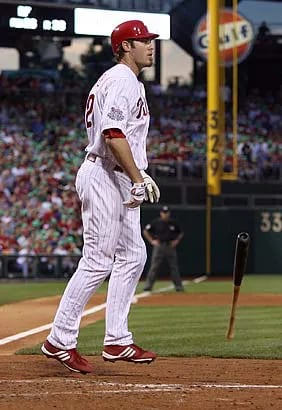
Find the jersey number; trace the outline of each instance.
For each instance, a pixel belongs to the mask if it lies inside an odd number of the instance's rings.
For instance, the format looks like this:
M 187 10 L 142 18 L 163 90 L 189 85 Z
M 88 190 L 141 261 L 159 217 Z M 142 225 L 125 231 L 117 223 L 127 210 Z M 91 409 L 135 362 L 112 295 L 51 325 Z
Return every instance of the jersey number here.
M 92 115 L 94 104 L 94 94 L 90 94 L 87 100 L 86 106 L 85 119 L 86 127 L 88 128 L 92 127 L 93 124 L 92 119 Z

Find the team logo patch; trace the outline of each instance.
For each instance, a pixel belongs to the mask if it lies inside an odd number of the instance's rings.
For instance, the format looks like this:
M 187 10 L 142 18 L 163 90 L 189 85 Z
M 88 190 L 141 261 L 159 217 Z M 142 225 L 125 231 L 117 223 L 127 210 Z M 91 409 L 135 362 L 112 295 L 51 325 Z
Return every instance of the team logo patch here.
M 123 112 L 120 109 L 113 107 L 112 106 L 110 112 L 106 115 L 111 119 L 116 121 L 120 121 L 124 120 L 125 116 L 124 118 Z

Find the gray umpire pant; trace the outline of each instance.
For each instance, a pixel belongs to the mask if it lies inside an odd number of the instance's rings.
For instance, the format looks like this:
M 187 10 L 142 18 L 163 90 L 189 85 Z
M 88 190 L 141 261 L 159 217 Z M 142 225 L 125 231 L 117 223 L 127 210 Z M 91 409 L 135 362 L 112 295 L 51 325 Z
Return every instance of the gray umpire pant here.
M 147 275 L 145 284 L 144 289 L 151 289 L 156 279 L 158 271 L 161 266 L 162 262 L 166 261 L 169 267 L 171 279 L 173 281 L 176 290 L 183 290 L 183 286 L 179 272 L 177 256 L 176 248 L 173 248 L 170 244 L 162 243 L 153 247 L 152 255 L 151 260 L 151 265 Z

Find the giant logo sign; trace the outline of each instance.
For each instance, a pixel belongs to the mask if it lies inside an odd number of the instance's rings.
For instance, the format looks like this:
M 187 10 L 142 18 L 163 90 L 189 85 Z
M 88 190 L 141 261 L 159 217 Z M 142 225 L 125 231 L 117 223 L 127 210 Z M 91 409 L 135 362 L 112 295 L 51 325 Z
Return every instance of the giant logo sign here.
M 219 52 L 221 64 L 228 66 L 232 65 L 233 57 L 233 48 L 237 48 L 238 63 L 244 60 L 250 52 L 252 48 L 254 40 L 254 30 L 252 24 L 244 17 L 238 13 L 234 13 L 232 9 L 222 9 L 219 13 Z M 205 59 L 207 59 L 209 36 L 207 25 L 207 14 L 200 19 L 193 34 L 193 45 L 196 53 Z

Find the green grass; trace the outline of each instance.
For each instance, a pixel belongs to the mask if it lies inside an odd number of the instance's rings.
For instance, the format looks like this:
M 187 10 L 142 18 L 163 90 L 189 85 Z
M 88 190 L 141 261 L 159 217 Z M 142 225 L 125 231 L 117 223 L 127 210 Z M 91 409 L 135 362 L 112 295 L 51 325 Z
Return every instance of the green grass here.
M 0 305 L 31 299 L 58 295 L 62 294 L 66 285 L 67 281 L 55 281 L 37 282 L 33 281 L 21 282 L 0 282 Z M 246 275 L 243 279 L 241 287 L 241 293 L 271 293 L 278 294 L 282 293 L 281 282 L 280 275 Z M 232 292 L 233 287 L 231 278 L 227 279 L 213 280 L 211 277 L 209 280 L 196 284 L 190 281 L 186 286 L 187 292 L 196 293 L 228 293 Z M 171 285 L 171 281 L 157 281 L 154 287 L 155 290 Z M 98 291 L 100 293 L 106 292 L 107 284 L 106 282 Z M 142 292 L 144 283 L 140 283 L 137 289 L 137 293 Z
M 150 306 L 132 305 L 129 321 L 130 329 L 133 333 L 136 342 L 146 348 L 156 351 L 159 356 L 192 357 L 202 356 L 228 358 L 243 358 L 282 359 L 282 344 L 281 307 L 261 306 L 240 306 L 240 300 L 237 308 L 234 340 L 226 341 L 226 333 L 228 326 L 231 306 Z M 0 298 L 10 291 L 13 296 L 5 300 L 45 296 L 61 294 L 65 286 L 65 282 L 46 283 L 6 284 L 0 283 Z M 81 329 L 78 346 L 83 355 L 100 355 L 103 343 L 104 333 L 104 321 L 102 320 Z M 241 293 L 265 293 L 282 294 L 281 279 L 278 275 L 259 276 L 245 275 L 241 287 Z M 214 281 L 210 280 L 197 284 L 189 282 L 186 286 L 187 294 L 192 293 L 227 293 L 232 295 L 233 284 L 231 279 Z M 20 354 L 38 354 L 40 345 L 31 348 L 19 351 Z M 155 290 L 168 286 L 171 282 L 160 282 L 156 283 Z M 142 292 L 144 283 L 139 283 L 137 293 Z M 107 283 L 98 291 L 105 292 Z
M 52 296 L 61 295 L 66 287 L 67 281 L 48 281 L 42 282 L 24 281 L 20 282 L 0 282 L 0 305 L 18 302 L 26 300 Z M 99 288 L 97 293 L 105 293 L 107 284 L 105 284 L 100 288 Z
M 280 294 L 282 293 L 281 280 L 281 275 L 245 275 L 242 281 L 241 288 L 240 292 L 245 293 L 267 293 Z M 210 279 L 201 283 L 197 284 L 193 283 L 189 283 L 187 289 L 193 293 L 228 293 L 232 291 L 233 287 L 232 278 L 228 279 L 212 280 L 212 276 Z
M 6 304 L 13 303 L 26 300 L 39 298 L 44 297 L 54 296 L 62 293 L 66 285 L 66 281 L 48 282 L 42 282 L 24 281 L 22 282 L 1 282 L 0 287 L 0 305 Z
M 245 358 L 282 359 L 282 342 L 281 307 L 238 307 L 235 328 L 235 335 L 233 340 L 227 341 L 225 337 L 229 319 L 229 307 L 199 306 L 179 307 L 148 307 L 133 305 L 130 316 L 130 328 L 133 332 L 136 342 L 146 348 L 156 351 L 159 356 L 192 357 L 203 356 L 227 358 Z M 81 329 L 78 346 L 81 352 L 86 355 L 100 355 L 103 343 L 104 331 L 104 321 L 102 320 L 96 323 Z M 32 348 L 19 351 L 20 354 L 36 354 L 40 352 L 39 345 Z
M 58 281 L 46 281 L 37 282 L 33 281 L 0 282 L 0 305 L 18 302 L 31 299 L 54 296 L 62 294 L 66 286 L 67 282 L 66 280 Z M 171 282 L 167 281 L 158 281 L 155 286 L 155 290 L 171 285 Z M 105 293 L 107 290 L 107 281 L 98 289 L 97 293 Z M 143 290 L 144 283 L 139 283 L 137 290 L 138 293 L 142 292 Z

